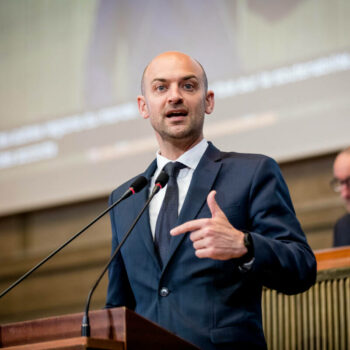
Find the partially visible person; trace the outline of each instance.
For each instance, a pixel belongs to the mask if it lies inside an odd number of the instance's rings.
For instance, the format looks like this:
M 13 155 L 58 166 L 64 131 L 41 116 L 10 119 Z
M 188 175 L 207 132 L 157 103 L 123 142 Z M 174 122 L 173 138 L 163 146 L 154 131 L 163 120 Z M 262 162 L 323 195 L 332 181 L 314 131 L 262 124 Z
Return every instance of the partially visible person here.
M 350 146 L 338 154 L 334 162 L 333 171 L 334 177 L 331 184 L 335 192 L 338 192 L 344 201 L 347 213 L 337 221 L 334 228 L 333 245 L 335 247 L 341 246 L 350 245 Z

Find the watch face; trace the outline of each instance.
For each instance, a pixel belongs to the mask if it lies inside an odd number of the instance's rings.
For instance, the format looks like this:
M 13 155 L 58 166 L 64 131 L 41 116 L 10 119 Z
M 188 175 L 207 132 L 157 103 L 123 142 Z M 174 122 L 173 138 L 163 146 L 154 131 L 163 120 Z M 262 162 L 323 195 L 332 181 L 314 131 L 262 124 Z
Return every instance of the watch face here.
M 244 234 L 244 244 L 247 249 L 249 249 L 249 248 L 251 245 L 250 234 L 246 232 Z
M 253 247 L 252 240 L 251 236 L 249 232 L 245 232 L 244 235 L 244 244 L 248 251 L 246 256 L 253 257 L 254 253 L 253 252 Z

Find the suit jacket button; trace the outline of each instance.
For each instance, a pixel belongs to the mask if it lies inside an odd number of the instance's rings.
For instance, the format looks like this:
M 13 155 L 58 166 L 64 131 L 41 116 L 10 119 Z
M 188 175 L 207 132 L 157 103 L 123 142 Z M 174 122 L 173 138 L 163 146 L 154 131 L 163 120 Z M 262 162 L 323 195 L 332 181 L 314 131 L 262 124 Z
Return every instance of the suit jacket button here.
M 168 296 L 170 292 L 168 288 L 164 287 L 163 286 L 160 290 L 160 296 L 164 297 Z

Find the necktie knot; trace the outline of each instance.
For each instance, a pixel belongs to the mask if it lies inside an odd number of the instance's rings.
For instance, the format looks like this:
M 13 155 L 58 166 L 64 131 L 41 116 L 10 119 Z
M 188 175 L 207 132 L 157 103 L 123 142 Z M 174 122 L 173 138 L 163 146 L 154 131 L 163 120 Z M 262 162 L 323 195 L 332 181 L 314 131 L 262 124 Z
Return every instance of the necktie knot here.
M 163 170 L 170 176 L 168 177 L 177 178 L 178 175 L 180 170 L 186 167 L 183 163 L 179 162 L 170 162 L 166 164 L 163 169 Z

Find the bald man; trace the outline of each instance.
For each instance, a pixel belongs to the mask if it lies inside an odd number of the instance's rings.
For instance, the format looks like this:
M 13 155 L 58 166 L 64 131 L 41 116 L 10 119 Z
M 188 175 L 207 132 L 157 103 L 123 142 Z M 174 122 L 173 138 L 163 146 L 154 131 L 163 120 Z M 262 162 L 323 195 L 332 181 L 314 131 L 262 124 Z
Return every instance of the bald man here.
M 106 307 L 125 306 L 203 349 L 267 349 L 262 327 L 261 304 L 262 285 L 289 294 L 306 291 L 316 280 L 316 262 L 295 214 L 288 191 L 277 164 L 267 156 L 229 152 L 222 152 L 204 138 L 203 129 L 205 114 L 210 115 L 214 108 L 214 92 L 208 89 L 206 74 L 199 62 L 180 52 L 166 52 L 154 58 L 145 69 L 142 81 L 142 94 L 137 99 L 139 111 L 143 119 L 151 123 L 159 146 L 156 158 L 143 174 L 150 182 L 150 187 L 135 195 L 115 208 L 111 214 L 112 231 L 112 251 L 117 246 L 146 200 L 159 173 L 164 169 L 170 176 L 168 185 L 158 193 L 126 242 L 120 254 L 110 267 Z M 110 202 L 114 202 L 129 186 L 132 179 L 111 193 Z
M 349 147 L 338 154 L 334 162 L 333 169 L 334 178 L 332 181 L 332 186 L 335 191 L 339 193 L 344 202 L 347 213 L 337 221 L 334 228 L 333 245 L 335 247 L 341 246 L 350 245 L 350 147 Z

